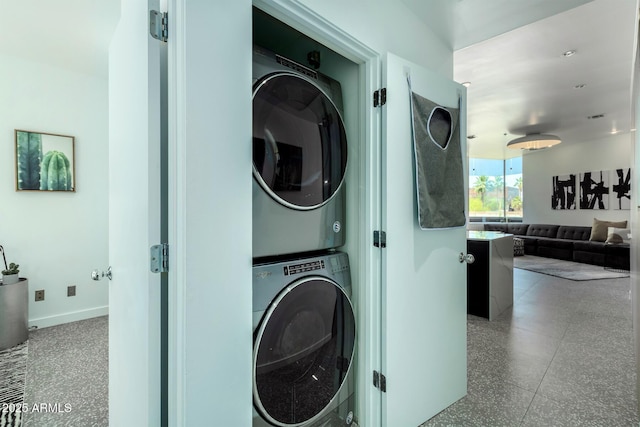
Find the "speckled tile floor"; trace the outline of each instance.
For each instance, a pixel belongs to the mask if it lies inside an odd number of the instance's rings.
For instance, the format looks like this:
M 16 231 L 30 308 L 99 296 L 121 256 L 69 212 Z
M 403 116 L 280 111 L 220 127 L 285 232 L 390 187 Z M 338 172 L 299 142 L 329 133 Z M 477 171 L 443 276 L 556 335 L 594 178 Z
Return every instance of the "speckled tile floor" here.
M 616 426 L 633 427 L 640 425 L 635 394 L 635 372 L 629 278 L 586 281 L 572 281 L 514 268 L 514 307 L 492 322 L 473 316 L 468 316 L 468 395 L 425 423 L 421 427 L 447 426 L 466 427 L 612 427 Z
M 108 320 L 106 316 L 32 331 L 30 332 L 24 404 L 31 410 L 24 414 L 23 426 L 28 427 L 53 426 L 57 427 L 68 426 L 73 427 L 108 426 Z
M 638 426 L 640 421 L 636 407 L 631 308 L 629 297 L 629 278 L 575 282 L 519 269 L 514 269 L 514 307 L 492 322 L 473 316 L 468 317 L 468 395 L 421 426 L 492 427 L 591 427 Z M 34 331 L 30 332 L 25 393 L 25 401 L 29 406 L 47 404 L 47 411 L 25 413 L 23 425 L 28 427 L 51 426 L 108 426 L 108 322 L 106 316 Z

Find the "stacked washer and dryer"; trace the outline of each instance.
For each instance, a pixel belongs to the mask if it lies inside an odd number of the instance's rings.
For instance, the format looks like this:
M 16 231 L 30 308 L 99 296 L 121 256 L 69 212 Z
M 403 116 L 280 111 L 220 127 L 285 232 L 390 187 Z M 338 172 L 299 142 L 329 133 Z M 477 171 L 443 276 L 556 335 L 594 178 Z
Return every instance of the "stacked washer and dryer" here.
M 348 255 L 335 250 L 345 243 L 345 194 L 344 181 L 347 157 L 347 141 L 341 115 L 342 99 L 340 83 L 311 69 L 256 45 L 253 54 L 253 315 L 254 341 L 253 368 L 254 427 L 273 426 L 338 426 L 352 423 L 355 404 L 355 377 L 354 356 L 356 333 L 355 318 L 351 300 L 351 284 Z

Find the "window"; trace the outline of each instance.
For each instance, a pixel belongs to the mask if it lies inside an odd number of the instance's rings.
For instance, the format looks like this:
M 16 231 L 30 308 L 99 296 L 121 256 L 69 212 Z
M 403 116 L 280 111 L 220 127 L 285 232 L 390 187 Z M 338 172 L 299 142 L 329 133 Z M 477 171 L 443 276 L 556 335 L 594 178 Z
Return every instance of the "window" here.
M 523 196 L 522 157 L 505 160 L 481 159 L 469 158 L 469 213 L 470 221 L 479 221 L 483 222 L 496 221 L 502 222 L 506 221 L 521 222 L 523 214 Z

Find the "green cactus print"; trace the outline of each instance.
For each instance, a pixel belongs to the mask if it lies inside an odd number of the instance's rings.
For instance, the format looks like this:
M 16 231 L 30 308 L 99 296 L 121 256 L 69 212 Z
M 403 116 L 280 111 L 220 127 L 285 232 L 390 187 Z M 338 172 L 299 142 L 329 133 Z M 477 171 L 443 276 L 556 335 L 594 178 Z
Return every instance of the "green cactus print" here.
M 46 153 L 42 161 L 41 170 L 41 179 L 40 190 L 61 191 L 68 191 L 73 190 L 72 179 L 72 173 L 69 160 L 64 153 L 54 150 Z
M 38 133 L 27 132 L 21 131 L 17 131 L 17 158 L 18 188 L 22 190 L 38 190 L 40 187 L 40 173 L 41 171 L 40 164 L 42 157 L 42 135 Z

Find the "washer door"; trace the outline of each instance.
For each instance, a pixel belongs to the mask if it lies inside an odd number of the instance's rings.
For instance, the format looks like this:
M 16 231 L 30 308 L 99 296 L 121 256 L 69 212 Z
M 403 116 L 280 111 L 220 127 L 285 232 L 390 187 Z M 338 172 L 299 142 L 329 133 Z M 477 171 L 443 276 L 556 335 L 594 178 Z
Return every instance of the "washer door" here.
M 256 333 L 254 344 L 254 400 L 256 408 L 267 421 L 278 426 L 297 426 L 319 417 L 339 391 L 351 367 L 355 341 L 355 320 L 351 304 L 347 296 L 334 281 L 318 276 L 302 279 L 290 285 L 281 292 L 268 309 Z
M 341 186 L 345 174 L 347 154 L 346 134 L 340 114 L 331 100 L 316 84 L 304 77 L 289 73 L 277 73 L 266 76 L 255 85 L 253 97 L 253 161 L 255 178 L 267 193 L 281 204 L 294 209 L 307 210 L 317 208 L 328 202 Z

